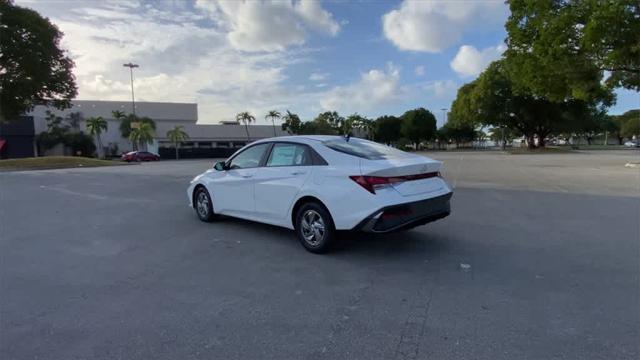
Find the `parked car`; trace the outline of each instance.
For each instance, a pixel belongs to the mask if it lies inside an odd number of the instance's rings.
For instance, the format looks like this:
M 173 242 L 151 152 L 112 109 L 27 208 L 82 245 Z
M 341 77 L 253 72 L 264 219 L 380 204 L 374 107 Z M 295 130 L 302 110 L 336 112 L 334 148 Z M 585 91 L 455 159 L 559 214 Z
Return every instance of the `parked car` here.
M 160 160 L 160 156 L 156 154 L 150 152 L 142 151 L 133 151 L 122 154 L 121 160 L 129 162 L 134 161 L 156 161 Z
M 626 147 L 640 147 L 640 140 L 632 140 L 625 142 L 624 145 Z
M 226 215 L 294 229 L 301 244 L 309 251 L 319 253 L 328 250 L 334 241 L 336 230 L 355 230 L 380 233 L 412 228 L 449 216 L 452 191 L 439 172 L 442 163 L 423 156 L 408 153 L 367 140 L 334 136 L 288 136 L 261 140 L 243 147 L 226 160 L 216 163 L 213 168 L 195 177 L 187 189 L 188 201 L 201 221 L 213 221 L 217 215 Z

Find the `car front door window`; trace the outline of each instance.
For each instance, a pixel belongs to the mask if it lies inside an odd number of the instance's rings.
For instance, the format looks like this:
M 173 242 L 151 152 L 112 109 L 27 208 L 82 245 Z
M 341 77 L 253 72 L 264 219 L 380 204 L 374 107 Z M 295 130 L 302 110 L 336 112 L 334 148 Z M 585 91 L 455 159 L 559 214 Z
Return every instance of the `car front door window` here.
M 302 166 L 311 165 L 311 154 L 306 146 L 302 145 L 287 143 L 279 143 L 274 145 L 266 164 L 267 167 L 286 166 Z
M 265 151 L 270 144 L 258 144 L 247 149 L 235 156 L 230 162 L 228 166 L 230 170 L 237 169 L 241 169 L 254 168 L 259 166 Z

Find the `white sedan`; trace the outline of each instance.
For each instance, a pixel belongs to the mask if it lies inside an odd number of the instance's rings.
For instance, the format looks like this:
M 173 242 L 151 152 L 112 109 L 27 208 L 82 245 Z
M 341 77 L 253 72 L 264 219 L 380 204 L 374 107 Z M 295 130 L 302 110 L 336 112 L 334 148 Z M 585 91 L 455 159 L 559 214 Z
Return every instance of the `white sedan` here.
M 411 228 L 449 216 L 452 190 L 440 175 L 441 162 L 362 139 L 333 136 L 290 136 L 260 140 L 245 146 L 225 161 L 216 163 L 215 167 L 192 179 L 187 193 L 190 206 L 194 208 L 200 220 L 210 222 L 218 215 L 226 215 L 294 229 L 302 245 L 309 251 L 319 253 L 329 249 L 335 237 L 336 230 L 356 230 L 381 233 Z

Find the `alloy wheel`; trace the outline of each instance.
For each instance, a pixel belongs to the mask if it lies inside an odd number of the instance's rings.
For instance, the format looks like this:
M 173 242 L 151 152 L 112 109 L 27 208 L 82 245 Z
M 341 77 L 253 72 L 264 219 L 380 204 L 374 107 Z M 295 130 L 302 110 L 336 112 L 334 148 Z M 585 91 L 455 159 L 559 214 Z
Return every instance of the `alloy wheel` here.
M 319 213 L 314 210 L 307 210 L 303 215 L 301 221 L 301 228 L 302 234 L 306 242 L 313 246 L 317 246 L 324 239 L 325 235 L 325 225 L 324 221 Z
M 208 216 L 209 210 L 209 203 L 210 205 L 209 199 L 205 191 L 200 191 L 197 196 L 196 203 L 196 209 L 198 213 L 201 218 L 205 218 Z

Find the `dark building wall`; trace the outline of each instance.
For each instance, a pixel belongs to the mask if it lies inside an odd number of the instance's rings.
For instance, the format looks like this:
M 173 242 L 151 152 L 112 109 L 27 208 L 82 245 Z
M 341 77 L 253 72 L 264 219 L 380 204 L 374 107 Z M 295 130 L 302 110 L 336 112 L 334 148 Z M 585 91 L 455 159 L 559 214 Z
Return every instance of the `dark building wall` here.
M 227 158 L 240 148 L 191 148 L 185 149 L 179 148 L 179 157 L 182 159 L 205 158 Z M 158 150 L 158 155 L 163 159 L 175 159 L 175 148 L 160 147 Z
M 0 139 L 5 140 L 6 141 L 0 152 L 0 158 L 4 159 L 9 158 L 14 158 L 31 157 L 35 156 L 34 149 L 34 142 L 35 134 L 33 117 L 29 116 L 25 116 L 5 123 L 0 123 Z

